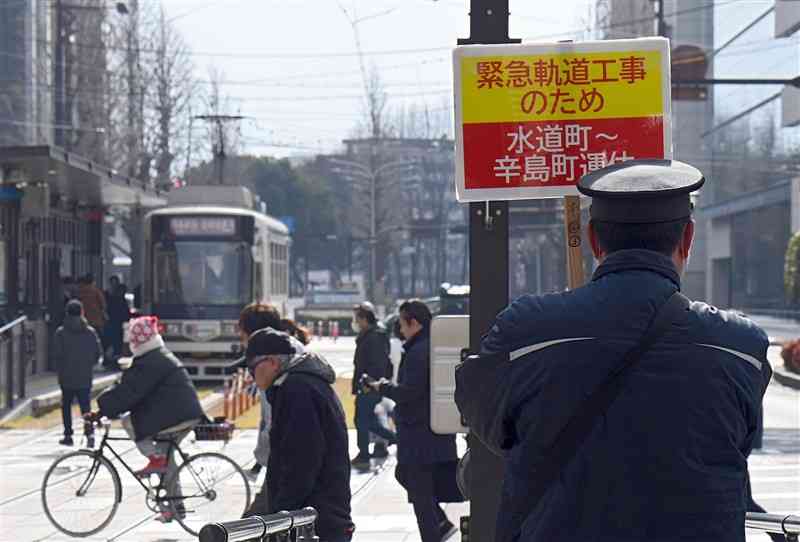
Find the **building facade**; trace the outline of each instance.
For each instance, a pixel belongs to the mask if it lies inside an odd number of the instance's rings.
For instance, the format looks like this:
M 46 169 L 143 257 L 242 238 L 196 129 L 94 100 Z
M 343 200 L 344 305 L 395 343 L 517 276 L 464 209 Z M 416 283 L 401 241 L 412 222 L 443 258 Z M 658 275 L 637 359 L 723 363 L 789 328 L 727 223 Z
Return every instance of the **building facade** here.
M 0 2 L 0 145 L 23 145 L 52 144 L 54 131 L 54 97 L 52 76 L 53 70 L 51 38 L 53 30 L 50 2 L 26 1 Z
M 798 215 L 799 196 L 792 191 L 800 134 L 786 119 L 791 111 L 800 111 L 800 94 L 771 85 L 708 85 L 702 88 L 673 87 L 673 157 L 695 165 L 705 173 L 707 182 L 696 203 L 697 232 L 693 253 L 685 274 L 683 289 L 691 297 L 708 300 L 717 306 L 750 309 L 784 308 L 787 300 L 783 291 L 783 261 L 789 238 L 797 226 L 792 217 Z M 784 4 L 795 9 L 790 3 L 779 0 L 775 5 L 714 3 L 700 5 L 690 0 L 664 0 L 661 32 L 672 40 L 674 79 L 682 74 L 674 68 L 676 59 L 682 60 L 680 48 L 695 47 L 701 54 L 700 72 L 686 78 L 791 78 L 797 76 L 797 42 L 789 38 L 797 27 L 792 18 L 800 20 L 800 13 L 779 12 Z M 621 38 L 655 34 L 659 28 L 657 4 L 646 0 L 601 0 L 598 4 L 598 27 L 606 27 L 605 38 Z

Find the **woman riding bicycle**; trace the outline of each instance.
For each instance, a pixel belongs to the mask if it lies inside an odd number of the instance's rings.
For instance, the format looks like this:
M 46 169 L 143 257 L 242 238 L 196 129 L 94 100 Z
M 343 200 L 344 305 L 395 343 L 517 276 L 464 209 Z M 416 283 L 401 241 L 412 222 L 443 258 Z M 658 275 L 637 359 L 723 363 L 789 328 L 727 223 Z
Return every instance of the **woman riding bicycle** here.
M 129 411 L 129 415 L 122 416 L 122 424 L 142 454 L 148 457 L 149 463 L 135 474 L 140 477 L 147 477 L 153 474 L 171 476 L 177 467 L 174 457 L 170 452 L 171 442 L 154 442 L 154 437 L 161 434 L 178 444 L 204 416 L 196 391 L 183 365 L 165 346 L 158 329 L 158 319 L 154 317 L 142 317 L 130 321 L 129 343 L 133 356 L 132 365 L 123 373 L 120 383 L 98 397 L 99 411 L 86 416 L 95 419 L 102 417 L 116 418 Z M 165 522 L 173 519 L 171 511 L 164 509 L 158 519 Z M 172 495 L 180 495 L 180 487 L 170 488 Z

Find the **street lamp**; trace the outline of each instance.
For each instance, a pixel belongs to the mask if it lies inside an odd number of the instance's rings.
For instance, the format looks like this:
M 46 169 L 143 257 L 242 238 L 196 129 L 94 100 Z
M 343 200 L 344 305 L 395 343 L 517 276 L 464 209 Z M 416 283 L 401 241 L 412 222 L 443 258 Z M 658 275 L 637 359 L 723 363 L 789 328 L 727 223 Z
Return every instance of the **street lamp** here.
M 366 166 L 358 162 L 339 158 L 330 158 L 331 162 L 341 167 L 334 168 L 334 172 L 347 176 L 352 175 L 359 176 L 368 182 L 370 187 L 370 234 L 369 238 L 370 254 L 369 277 L 369 296 L 374 302 L 375 287 L 377 228 L 376 205 L 376 187 L 379 176 L 383 173 L 395 168 L 415 168 L 418 162 L 412 160 L 397 160 L 385 163 L 376 168 Z M 381 230 L 384 232 L 389 230 Z

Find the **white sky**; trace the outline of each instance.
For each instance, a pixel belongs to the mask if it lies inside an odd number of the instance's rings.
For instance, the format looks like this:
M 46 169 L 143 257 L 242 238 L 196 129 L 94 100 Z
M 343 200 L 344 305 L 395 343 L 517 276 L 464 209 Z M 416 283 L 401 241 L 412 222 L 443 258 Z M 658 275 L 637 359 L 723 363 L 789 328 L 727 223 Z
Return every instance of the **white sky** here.
M 223 89 L 234 99 L 235 112 L 252 118 L 243 124 L 246 152 L 281 156 L 333 151 L 352 133 L 363 114 L 363 88 L 352 27 L 340 8 L 340 4 L 363 20 L 358 26 L 367 65 L 378 68 L 387 91 L 390 109 L 413 104 L 449 112 L 452 93 L 450 51 L 457 38 L 468 36 L 468 0 L 161 0 L 190 47 L 197 75 L 207 81 L 210 67 L 223 71 L 227 83 Z M 772 40 L 774 17 L 770 15 L 715 59 L 717 77 L 790 76 L 798 74 L 797 39 Z M 528 41 L 585 38 L 583 32 L 591 18 L 595 0 L 511 0 L 510 35 Z M 717 0 L 715 12 L 715 40 L 718 46 L 771 5 L 772 0 Z M 776 87 L 737 86 L 717 89 L 716 105 L 720 115 L 736 113 L 774 92 Z
M 286 155 L 334 151 L 342 139 L 350 136 L 362 114 L 363 89 L 352 27 L 335 0 L 162 0 L 168 15 L 172 17 L 192 51 L 197 75 L 206 80 L 210 66 L 224 71 L 227 94 L 234 98 L 240 114 L 254 118 L 243 125 L 246 151 L 259 154 Z M 378 67 L 389 97 L 389 108 L 411 103 L 441 109 L 450 107 L 451 87 L 450 51 L 458 38 L 468 36 L 468 0 L 340 0 L 346 9 L 362 18 L 375 15 L 358 25 L 367 64 Z M 527 41 L 577 38 L 586 26 L 594 0 L 511 0 L 511 35 Z

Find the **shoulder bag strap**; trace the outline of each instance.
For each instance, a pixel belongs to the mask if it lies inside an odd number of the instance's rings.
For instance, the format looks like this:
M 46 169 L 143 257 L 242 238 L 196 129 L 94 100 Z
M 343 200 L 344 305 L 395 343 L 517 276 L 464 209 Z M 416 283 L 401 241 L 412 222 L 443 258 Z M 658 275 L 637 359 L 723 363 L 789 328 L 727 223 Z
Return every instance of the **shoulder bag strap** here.
M 625 378 L 647 350 L 660 339 L 672 323 L 678 320 L 690 304 L 689 299 L 677 290 L 659 309 L 639 343 L 625 354 L 620 364 L 609 376 L 580 406 L 573 416 L 561 430 L 544 459 L 531 467 L 525 485 L 519 484 L 526 494 L 516 496 L 513 514 L 514 531 L 512 538 L 500 537 L 498 541 L 515 540 L 525 519 L 536 507 L 541 499 L 576 453 L 582 443 L 590 433 L 598 417 L 606 412 L 622 390 Z

